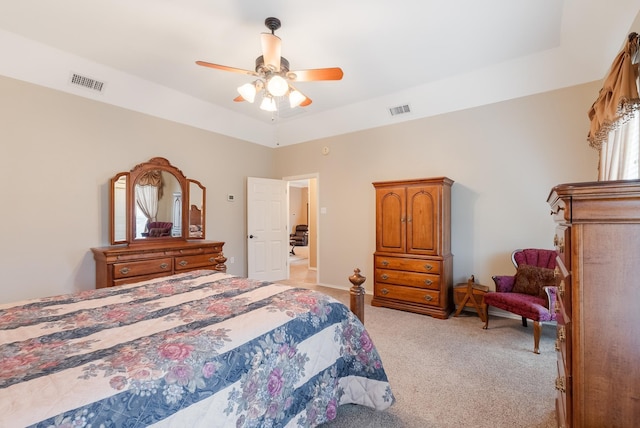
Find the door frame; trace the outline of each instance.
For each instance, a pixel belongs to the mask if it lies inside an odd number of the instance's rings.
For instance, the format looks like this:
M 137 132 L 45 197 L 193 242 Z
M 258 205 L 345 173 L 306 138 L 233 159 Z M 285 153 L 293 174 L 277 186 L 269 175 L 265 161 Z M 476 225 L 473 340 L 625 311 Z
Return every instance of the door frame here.
M 299 175 L 282 177 L 284 178 L 281 179 L 287 182 L 287 189 L 289 192 L 289 182 L 306 179 L 316 179 L 316 194 L 314 212 L 316 221 L 314 225 L 316 233 L 315 251 L 316 257 L 316 282 L 319 284 L 321 260 L 320 255 L 321 230 L 320 227 L 320 209 L 319 205 L 320 195 L 320 177 L 319 173 L 308 173 Z M 288 216 L 290 208 L 289 207 L 287 214 Z M 308 227 L 313 227 L 310 223 Z M 293 225 L 289 225 L 290 230 Z

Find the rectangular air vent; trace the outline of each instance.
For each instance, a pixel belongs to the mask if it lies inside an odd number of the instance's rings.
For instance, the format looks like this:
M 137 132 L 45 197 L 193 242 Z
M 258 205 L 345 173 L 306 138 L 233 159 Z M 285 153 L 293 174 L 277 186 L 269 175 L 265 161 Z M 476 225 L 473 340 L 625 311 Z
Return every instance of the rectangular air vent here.
M 403 105 L 389 108 L 390 114 L 393 116 L 410 113 L 410 106 L 407 104 Z
M 102 92 L 104 87 L 105 83 L 94 79 L 89 77 L 83 76 L 76 73 L 71 73 L 70 83 L 73 85 L 80 86 L 98 92 Z

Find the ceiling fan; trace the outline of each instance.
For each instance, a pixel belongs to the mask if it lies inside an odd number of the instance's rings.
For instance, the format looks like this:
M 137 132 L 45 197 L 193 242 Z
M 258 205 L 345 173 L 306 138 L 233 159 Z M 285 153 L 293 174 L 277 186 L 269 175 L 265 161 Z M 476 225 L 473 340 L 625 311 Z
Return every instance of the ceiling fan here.
M 312 100 L 295 88 L 292 83 L 299 82 L 331 80 L 341 80 L 344 72 L 338 67 L 290 71 L 288 60 L 281 56 L 281 40 L 274 32 L 282 26 L 278 18 L 270 17 L 265 20 L 265 25 L 272 33 L 261 33 L 262 55 L 255 59 L 255 71 L 242 69 L 201 61 L 195 61 L 198 65 L 216 69 L 249 75 L 258 78 L 252 82 L 244 84 L 238 88 L 239 96 L 233 100 L 237 102 L 246 101 L 253 103 L 257 94 L 261 93 L 263 97 L 260 108 L 267 111 L 277 111 L 276 97 L 288 96 L 290 107 L 294 108 L 299 106 L 304 107 L 310 105 Z

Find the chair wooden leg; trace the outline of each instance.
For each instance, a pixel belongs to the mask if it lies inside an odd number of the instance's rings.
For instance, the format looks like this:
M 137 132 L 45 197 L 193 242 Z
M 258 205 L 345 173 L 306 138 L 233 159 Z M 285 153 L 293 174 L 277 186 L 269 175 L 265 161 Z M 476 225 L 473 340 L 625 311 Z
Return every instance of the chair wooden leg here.
M 488 305 L 484 305 L 484 311 L 483 309 L 484 315 L 484 319 L 485 323 L 483 327 L 481 328 L 486 329 L 488 329 L 489 318 L 488 317 Z
M 533 326 L 534 334 L 534 353 L 539 354 L 539 345 L 542 327 L 542 324 L 538 321 L 534 321 L 534 328 Z

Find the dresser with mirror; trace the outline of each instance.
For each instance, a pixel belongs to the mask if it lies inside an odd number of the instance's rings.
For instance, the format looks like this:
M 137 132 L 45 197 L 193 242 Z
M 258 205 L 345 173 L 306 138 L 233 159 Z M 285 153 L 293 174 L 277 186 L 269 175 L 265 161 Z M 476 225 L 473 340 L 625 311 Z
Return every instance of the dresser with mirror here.
M 117 173 L 109 182 L 109 226 L 110 246 L 92 248 L 96 265 L 96 288 L 116 286 L 198 269 L 207 269 L 226 271 L 226 259 L 222 253 L 224 242 L 206 240 L 206 189 L 199 181 L 188 178 L 165 158 L 155 157 L 147 162 L 139 164 L 129 171 Z

